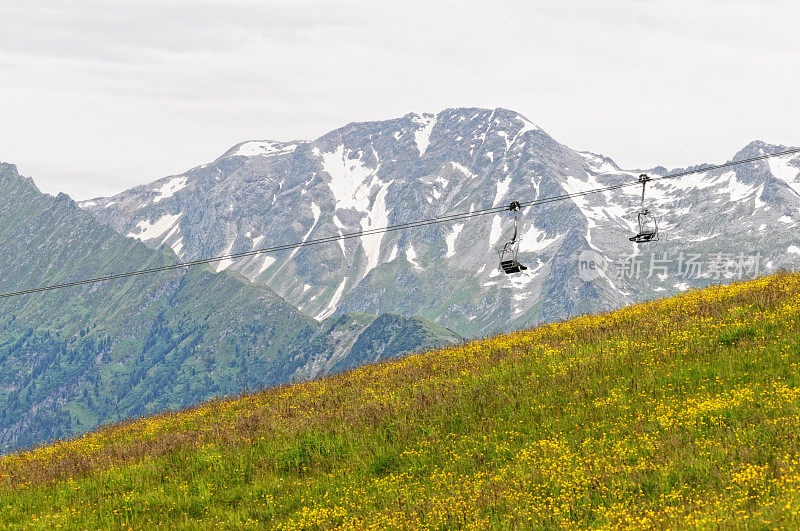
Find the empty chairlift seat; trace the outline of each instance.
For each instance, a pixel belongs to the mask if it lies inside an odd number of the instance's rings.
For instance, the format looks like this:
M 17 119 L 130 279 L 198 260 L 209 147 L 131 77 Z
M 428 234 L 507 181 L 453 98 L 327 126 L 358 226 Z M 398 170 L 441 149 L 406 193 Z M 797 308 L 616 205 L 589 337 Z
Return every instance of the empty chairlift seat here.
M 527 270 L 527 267 L 521 264 L 518 260 L 518 256 L 520 239 L 518 237 L 518 213 L 521 208 L 519 201 L 514 201 L 509 205 L 508 210 L 514 212 L 514 228 L 513 235 L 510 241 L 506 242 L 498 251 L 500 258 L 500 269 L 506 274 L 512 274 Z
M 657 218 L 651 210 L 644 207 L 645 192 L 646 184 L 650 179 L 646 174 L 640 174 L 639 181 L 642 185 L 642 191 L 640 211 L 637 214 L 637 220 L 639 229 L 637 234 L 629 238 L 630 241 L 638 244 L 643 243 L 658 241 L 659 239 Z
M 527 270 L 527 267 L 521 264 L 515 259 L 508 260 L 504 260 L 500 262 L 500 267 L 504 273 L 509 274 L 518 273 L 522 271 Z

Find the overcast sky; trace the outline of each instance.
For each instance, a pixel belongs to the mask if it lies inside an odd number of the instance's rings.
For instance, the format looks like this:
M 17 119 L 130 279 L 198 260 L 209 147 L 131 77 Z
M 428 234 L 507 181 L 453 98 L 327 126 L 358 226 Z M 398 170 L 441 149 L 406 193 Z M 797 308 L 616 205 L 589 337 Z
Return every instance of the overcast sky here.
M 234 144 L 247 139 L 312 139 L 349 122 L 386 119 L 412 112 L 434 112 L 453 106 L 504 107 L 521 112 L 569 147 L 607 154 L 624 167 L 677 166 L 725 160 L 752 139 L 800 146 L 800 4 L 796 1 L 664 1 L 512 2 L 427 0 L 419 2 L 345 1 L 112 1 L 26 2 L 0 0 L 0 160 L 14 163 L 48 193 L 64 191 L 78 199 L 111 194 L 212 160 Z

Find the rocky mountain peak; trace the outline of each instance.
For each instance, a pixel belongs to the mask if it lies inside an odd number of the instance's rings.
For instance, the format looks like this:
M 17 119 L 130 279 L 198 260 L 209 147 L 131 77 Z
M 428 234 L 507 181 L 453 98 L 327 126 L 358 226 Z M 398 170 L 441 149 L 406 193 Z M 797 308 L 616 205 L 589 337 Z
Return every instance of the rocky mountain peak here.
M 731 160 L 735 161 L 782 151 L 789 149 L 789 146 L 771 144 L 760 140 L 753 140 L 736 153 Z
M 8 163 L 4 162 L 0 162 L 0 176 L 19 176 L 18 170 L 15 164 Z
M 266 284 L 309 315 L 321 320 L 352 311 L 422 315 L 468 335 L 530 324 L 679 291 L 695 284 L 663 276 L 644 280 L 605 276 L 587 283 L 578 276 L 578 257 L 587 249 L 616 262 L 655 248 L 675 254 L 693 248 L 726 249 L 743 241 L 763 242 L 762 233 L 800 220 L 795 190 L 800 190 L 795 162 L 772 160 L 767 164 L 728 171 L 700 172 L 685 178 L 655 182 L 648 189 L 646 204 L 658 212 L 665 238 L 645 250 L 630 242 L 640 204 L 640 189 L 630 187 L 527 208 L 520 213 L 520 257 L 530 269 L 508 278 L 497 271 L 497 249 L 512 230 L 512 216 L 495 214 L 397 232 L 369 234 L 321 245 L 220 263 L 218 268 L 234 268 L 255 282 Z M 636 181 L 641 170 L 622 169 L 607 155 L 575 151 L 555 140 L 524 116 L 509 109 L 449 108 L 436 113 L 410 113 L 392 120 L 350 123 L 307 143 L 252 141 L 238 144 L 215 163 L 83 206 L 117 230 L 153 246 L 168 245 L 183 259 L 247 251 L 278 243 L 301 242 L 508 204 L 512 200 L 528 201 Z M 734 236 L 713 229 L 722 215 L 746 221 L 746 226 Z M 764 143 L 750 143 L 737 157 L 777 149 Z M 782 254 L 793 242 L 773 243 Z M 648 171 L 660 176 L 668 171 L 658 165 Z M 706 278 L 692 279 L 700 286 Z
M 15 164 L 0 162 L 0 181 L 7 185 L 12 184 L 22 185 L 32 191 L 39 192 L 38 188 L 35 184 L 32 178 L 27 177 L 20 175 L 17 167 Z

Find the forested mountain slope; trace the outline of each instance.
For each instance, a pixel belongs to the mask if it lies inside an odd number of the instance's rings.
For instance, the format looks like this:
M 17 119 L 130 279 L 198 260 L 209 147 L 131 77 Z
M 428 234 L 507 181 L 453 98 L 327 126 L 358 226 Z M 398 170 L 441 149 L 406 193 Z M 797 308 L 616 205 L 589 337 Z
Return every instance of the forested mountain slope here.
M 207 267 L 195 267 L 0 300 L 0 447 L 12 448 L 85 431 L 101 423 L 184 406 L 209 398 L 324 374 L 357 363 L 458 340 L 458 336 L 439 326 L 404 317 L 394 329 L 376 330 L 374 316 L 342 316 L 353 323 L 345 331 L 307 317 L 263 285 L 255 285 L 235 271 L 218 273 Z M 137 240 L 120 236 L 62 194 L 55 198 L 39 192 L 31 180 L 20 176 L 13 165 L 0 163 L 0 247 L 0 293 L 174 263 L 178 258 L 169 250 L 151 250 Z M 366 355 L 360 347 L 351 360 L 351 347 L 377 340 L 377 347 Z

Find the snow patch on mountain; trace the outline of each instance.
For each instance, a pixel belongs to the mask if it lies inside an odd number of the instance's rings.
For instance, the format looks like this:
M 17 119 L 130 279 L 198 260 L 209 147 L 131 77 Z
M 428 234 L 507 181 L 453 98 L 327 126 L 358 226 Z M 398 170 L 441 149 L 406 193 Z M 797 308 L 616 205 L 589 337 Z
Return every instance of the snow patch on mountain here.
M 517 143 L 517 139 L 529 131 L 541 131 L 540 127 L 529 120 L 523 123 L 523 125 L 511 141 L 508 147 L 512 147 L 513 145 Z
M 515 139 L 520 136 L 527 132 L 532 131 L 536 131 L 541 132 L 542 130 L 541 128 L 530 120 L 523 116 L 519 115 L 516 117 L 516 121 L 522 121 L 523 125 L 518 131 L 516 135 Z
M 722 193 L 727 193 L 730 197 L 730 201 L 737 202 L 750 197 L 757 191 L 757 187 L 750 186 L 738 180 L 735 171 L 728 171 L 723 174 L 720 179 L 722 181 L 727 181 L 727 185 L 719 191 Z
M 218 273 L 230 267 L 233 263 L 233 259 L 229 258 L 224 258 L 226 259 L 221 260 L 216 264 L 215 269 Z M 229 243 L 225 249 L 220 255 L 226 255 L 230 254 L 235 240 Z
M 511 289 L 518 292 L 520 290 L 524 288 L 534 280 L 537 275 L 538 269 L 536 270 L 528 270 L 514 275 L 504 277 L 502 288 Z M 515 314 L 521 313 L 522 311 L 521 305 L 517 304 L 515 306 Z M 524 300 L 523 298 L 518 300 Z
M 348 277 L 344 277 L 334 294 L 330 301 L 324 310 L 316 315 L 317 320 L 321 321 L 334 314 L 336 310 L 338 303 L 341 298 L 343 294 L 344 290 Z
M 343 235 L 343 231 L 345 227 L 341 222 L 338 217 L 334 214 L 333 221 L 338 230 L 338 234 L 341 236 Z M 346 252 L 345 243 L 343 239 L 338 239 L 338 243 L 342 252 L 342 254 L 346 256 Z
M 266 140 L 261 141 L 250 141 L 242 143 L 237 150 L 232 156 L 243 156 L 247 157 L 258 156 L 274 156 L 286 154 L 294 152 L 299 144 L 278 142 Z
M 771 173 L 777 178 L 785 182 L 796 194 L 800 195 L 800 167 L 790 165 L 792 159 L 788 157 L 778 157 L 768 160 Z
M 154 190 L 158 195 L 153 198 L 153 203 L 157 203 L 166 198 L 171 197 L 178 191 L 186 187 L 187 186 L 188 178 L 184 176 L 180 176 L 171 179 L 162 184 L 158 189 Z
M 168 214 L 163 216 L 156 221 L 152 223 L 148 220 L 139 221 L 136 226 L 138 232 L 134 230 L 128 233 L 127 236 L 135 238 L 144 242 L 158 238 L 164 235 L 173 228 L 183 214 L 170 215 Z
M 316 227 L 320 218 L 321 208 L 313 202 L 311 204 L 311 209 L 313 217 L 313 221 L 311 226 L 308 231 L 304 235 L 301 242 L 305 243 L 306 242 Z M 272 275 L 269 280 L 271 282 L 283 267 L 283 266 L 291 261 L 297 253 L 301 247 L 299 246 L 294 248 L 290 254 Z M 265 266 L 269 268 L 269 265 Z
M 525 233 L 521 237 L 519 249 L 520 252 L 539 252 L 559 240 L 558 236 L 548 238 L 545 232 L 540 230 L 532 223 Z
M 405 252 L 407 260 L 415 269 L 422 270 L 422 266 L 416 261 L 417 255 L 414 249 L 413 245 L 409 245 Z
M 700 173 L 690 174 L 679 178 L 671 179 L 654 183 L 661 187 L 665 187 L 675 191 L 698 190 L 709 188 L 717 184 L 717 180 L 706 172 L 702 172 Z
M 331 178 L 328 184 L 336 202 L 335 209 L 354 209 L 367 215 L 359 221 L 363 231 L 387 226 L 389 210 L 386 205 L 386 196 L 393 181 L 383 182 L 377 176 L 380 166 L 378 155 L 373 148 L 373 155 L 378 162 L 375 169 L 365 165 L 362 159 L 363 152 L 359 150 L 354 158 L 352 151 L 345 149 L 341 143 L 334 151 L 322 153 L 318 148 L 313 148 L 312 153 L 321 159 L 323 171 Z M 362 235 L 361 242 L 368 261 L 363 276 L 378 265 L 383 237 L 383 233 Z M 333 219 L 341 235 L 344 227 L 335 215 Z M 370 205 L 370 195 L 375 186 L 379 187 Z M 343 254 L 346 254 L 344 243 L 340 239 L 340 244 Z
M 420 126 L 414 133 L 415 143 L 421 156 L 425 154 L 430 144 L 430 137 L 437 120 L 436 115 L 428 114 L 413 116 L 412 121 Z
M 762 200 L 762 196 L 764 189 L 764 184 L 761 184 L 756 190 L 754 197 L 754 206 L 755 210 L 758 210 L 765 206 L 765 202 Z
M 367 216 L 361 220 L 361 226 L 364 231 L 371 229 L 380 228 L 387 226 L 389 221 L 388 215 L 389 211 L 386 206 L 386 197 L 391 181 L 387 183 L 382 183 L 371 208 Z M 364 276 L 378 265 L 380 254 L 381 244 L 383 239 L 384 233 L 380 232 L 378 233 L 365 235 L 361 237 L 362 245 L 367 257 L 367 265 L 364 272 Z
M 459 170 L 461 172 L 468 177 L 473 178 L 473 179 L 477 177 L 474 173 L 464 166 L 458 163 L 451 161 L 449 164 L 455 169 Z
M 181 257 L 184 246 L 183 237 L 179 235 L 176 239 L 175 236 L 180 230 L 180 224 L 176 223 L 161 240 L 158 246 L 160 247 L 166 244 L 170 246 L 177 256 Z M 151 245 L 155 240 L 151 240 Z
M 349 150 L 345 150 L 344 145 L 339 145 L 334 151 L 322 153 L 314 147 L 314 154 L 321 157 L 323 170 L 327 173 L 330 178 L 328 185 L 336 201 L 336 209 L 355 209 L 362 212 L 366 212 L 369 206 L 369 194 L 372 183 L 366 182 L 375 175 L 379 168 L 370 168 L 364 164 L 359 153 L 359 157 L 351 158 Z
M 609 191 L 602 194 L 606 201 L 606 205 L 590 205 L 591 200 L 588 195 L 571 197 L 571 199 L 581 210 L 587 218 L 589 222 L 589 230 L 597 225 L 597 221 L 621 221 L 627 224 L 626 218 L 629 214 L 624 208 L 614 201 Z M 586 181 L 570 176 L 566 176 L 566 188 L 569 193 L 584 192 L 600 188 L 604 185 L 593 175 L 587 175 Z
M 259 269 L 257 274 L 259 275 L 266 271 L 270 266 L 276 262 L 276 259 L 272 256 L 268 255 L 264 255 L 262 264 Z
M 796 165 L 800 158 L 795 158 L 793 159 L 789 156 L 785 156 L 768 159 L 771 173 L 775 176 L 783 180 L 794 181 L 800 178 L 800 167 Z M 790 164 L 794 161 L 795 165 Z
M 184 246 L 182 237 L 171 244 L 171 246 L 176 255 L 180 257 Z
M 506 130 L 500 130 L 496 131 L 496 134 L 504 139 L 506 152 L 510 151 L 512 147 L 521 136 L 530 131 L 541 131 L 541 128 L 526 118 L 519 116 L 515 118 L 515 122 L 521 122 L 521 126 L 514 135 L 512 138 Z
M 500 200 L 504 198 L 508 191 L 512 180 L 512 176 L 510 175 L 504 179 L 497 181 L 495 199 L 494 197 L 493 205 L 498 205 Z
M 493 248 L 500 238 L 502 234 L 502 219 L 500 215 L 495 215 L 492 220 L 492 224 L 490 233 L 489 246 L 490 250 Z
M 305 242 L 313 231 L 317 224 L 320 218 L 321 213 L 321 209 L 316 203 L 312 202 L 311 205 L 311 209 L 313 217 L 313 222 L 311 227 L 304 237 L 302 242 Z
M 445 259 L 451 257 L 455 255 L 455 243 L 458 236 L 464 227 L 464 223 L 460 223 L 454 225 L 451 232 L 445 237 L 445 241 L 447 246 L 447 251 L 445 255 Z
M 715 233 L 715 234 L 704 236 L 700 236 L 693 238 L 685 240 L 692 243 L 704 242 L 718 237 L 722 234 L 720 233 Z

